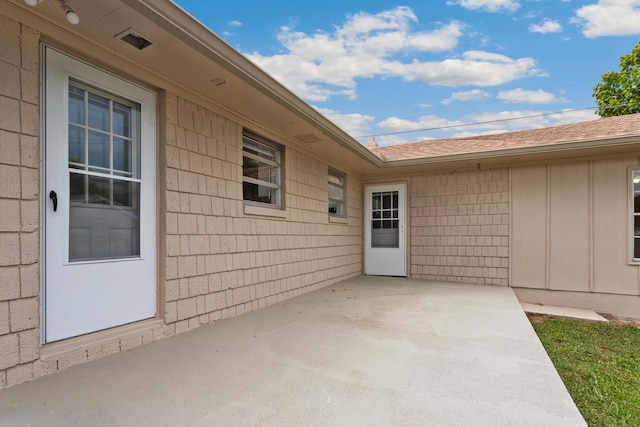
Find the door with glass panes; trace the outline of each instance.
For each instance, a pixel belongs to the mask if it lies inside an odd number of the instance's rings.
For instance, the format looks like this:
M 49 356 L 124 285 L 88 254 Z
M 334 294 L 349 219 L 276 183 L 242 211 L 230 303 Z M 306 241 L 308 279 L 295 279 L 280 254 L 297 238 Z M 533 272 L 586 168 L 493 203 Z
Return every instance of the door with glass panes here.
M 365 187 L 365 274 L 370 275 L 399 276 L 406 276 L 406 184 L 401 182 L 396 184 L 372 185 Z
M 155 249 L 155 97 L 154 93 L 51 48 L 44 48 L 45 73 L 45 174 L 44 197 L 45 253 L 44 342 L 51 342 L 154 317 L 156 312 Z

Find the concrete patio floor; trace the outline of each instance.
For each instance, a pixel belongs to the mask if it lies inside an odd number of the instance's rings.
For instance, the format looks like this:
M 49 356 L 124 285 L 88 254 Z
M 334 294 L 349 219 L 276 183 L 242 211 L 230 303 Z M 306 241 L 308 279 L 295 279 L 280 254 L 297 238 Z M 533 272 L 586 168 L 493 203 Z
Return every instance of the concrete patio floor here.
M 358 277 L 256 312 L 246 314 L 23 384 L 0 391 L 0 426 L 448 426 L 586 426 L 510 288 L 423 281 L 382 277 Z

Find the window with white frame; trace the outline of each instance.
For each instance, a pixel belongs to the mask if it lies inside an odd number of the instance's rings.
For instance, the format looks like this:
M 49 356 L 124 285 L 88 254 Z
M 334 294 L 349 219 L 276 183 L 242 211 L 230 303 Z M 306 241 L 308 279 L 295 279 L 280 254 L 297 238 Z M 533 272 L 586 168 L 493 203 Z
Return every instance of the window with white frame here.
M 335 171 L 329 170 L 328 175 L 328 212 L 330 216 L 345 217 L 345 212 L 344 202 L 345 200 L 345 179 L 343 175 Z
M 632 222 L 633 256 L 633 261 L 640 261 L 640 170 L 632 170 L 632 192 L 633 196 L 632 207 Z
M 106 93 L 72 80 L 69 83 L 68 98 L 69 122 L 68 129 L 69 137 L 70 203 L 75 204 L 87 204 L 112 206 L 120 209 L 124 207 L 137 208 L 136 194 L 140 191 L 140 105 Z
M 245 202 L 272 207 L 280 208 L 282 206 L 281 185 L 281 175 L 283 151 L 282 146 L 247 132 L 243 132 L 243 199 Z

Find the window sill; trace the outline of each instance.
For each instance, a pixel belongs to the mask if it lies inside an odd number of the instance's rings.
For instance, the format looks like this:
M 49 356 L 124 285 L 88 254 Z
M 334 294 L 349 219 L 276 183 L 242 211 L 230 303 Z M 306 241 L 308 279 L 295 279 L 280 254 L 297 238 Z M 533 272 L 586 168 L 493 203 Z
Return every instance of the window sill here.
M 348 224 L 348 218 L 345 217 L 329 216 L 329 223 L 346 224 Z
M 280 209 L 263 207 L 245 204 L 243 213 L 246 215 L 258 216 L 262 216 L 282 219 L 286 219 L 287 216 L 286 211 Z

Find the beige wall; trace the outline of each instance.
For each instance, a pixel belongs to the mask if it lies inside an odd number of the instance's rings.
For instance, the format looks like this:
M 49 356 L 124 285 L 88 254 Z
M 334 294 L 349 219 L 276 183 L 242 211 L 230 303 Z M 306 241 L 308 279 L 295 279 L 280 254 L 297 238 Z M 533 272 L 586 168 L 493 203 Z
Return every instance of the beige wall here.
M 246 213 L 242 200 L 242 126 L 183 99 L 169 94 L 167 98 L 166 147 L 166 254 L 164 263 L 166 267 L 166 333 L 170 334 L 272 304 L 359 274 L 362 270 L 362 219 L 361 214 L 362 196 L 361 183 L 354 176 L 347 176 L 347 223 L 331 223 L 327 213 L 327 165 L 291 147 L 285 147 L 285 217 L 270 217 Z
M 38 33 L 0 15 L 0 387 L 17 382 L 30 371 L 32 362 L 38 358 L 39 326 L 39 158 L 38 130 L 39 124 Z
M 509 169 L 458 172 L 410 177 L 410 274 L 412 278 L 487 284 L 508 285 L 509 227 Z
M 629 167 L 638 165 L 638 157 L 626 157 L 557 163 L 512 169 L 513 248 L 511 285 L 515 287 L 552 290 L 630 295 L 639 295 L 639 263 L 630 263 L 630 196 Z
M 242 126 L 172 92 L 170 87 L 160 91 L 159 101 L 158 182 L 158 315 L 155 319 L 42 346 L 39 339 L 40 321 L 40 242 L 39 33 L 0 14 L 0 388 L 15 384 L 128 349 L 221 319 L 264 307 L 359 274 L 362 270 L 362 185 L 358 177 L 344 170 L 347 186 L 346 219 L 330 221 L 327 212 L 327 163 L 284 141 L 274 140 L 285 145 L 285 209 L 278 215 L 267 215 L 271 210 L 245 212 L 242 197 Z M 268 129 L 270 123 L 261 123 L 261 128 Z

